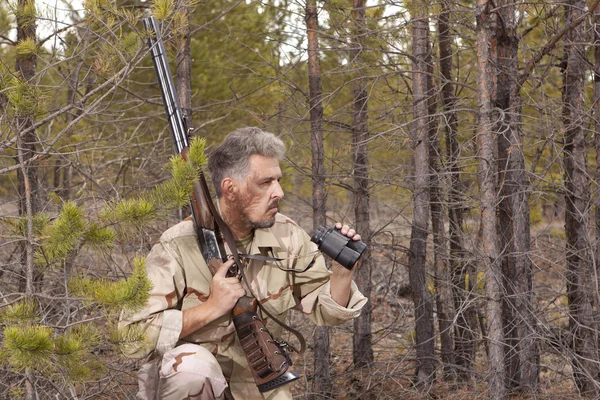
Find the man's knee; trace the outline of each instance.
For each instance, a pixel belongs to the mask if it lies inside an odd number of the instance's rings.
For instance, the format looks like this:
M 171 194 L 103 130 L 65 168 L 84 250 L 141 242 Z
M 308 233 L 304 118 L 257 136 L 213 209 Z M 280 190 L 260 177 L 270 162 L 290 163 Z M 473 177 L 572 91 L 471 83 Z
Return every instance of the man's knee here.
M 221 399 L 227 384 L 218 362 L 208 350 L 201 346 L 190 344 L 185 344 L 166 353 L 163 357 L 161 364 L 159 376 L 160 380 L 160 399 L 182 399 L 188 397 L 199 399 Z

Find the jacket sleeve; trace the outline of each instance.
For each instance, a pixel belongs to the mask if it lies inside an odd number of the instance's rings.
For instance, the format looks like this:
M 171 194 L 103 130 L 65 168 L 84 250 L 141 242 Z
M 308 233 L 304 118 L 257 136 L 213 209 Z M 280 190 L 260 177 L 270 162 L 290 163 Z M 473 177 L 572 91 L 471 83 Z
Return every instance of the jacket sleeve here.
M 304 273 L 294 273 L 294 295 L 301 300 L 297 307 L 317 325 L 337 325 L 359 316 L 362 309 L 367 302 L 367 298 L 359 291 L 355 283 L 351 283 L 350 299 L 347 307 L 339 306 L 331 296 L 330 285 L 331 272 L 327 269 L 323 255 L 318 250 L 316 244 L 310 241 L 308 234 L 298 227 L 301 232 L 298 236 L 299 256 L 296 270 L 301 270 L 312 261 L 313 265 Z
M 124 337 L 143 335 L 143 340 L 133 340 L 122 347 L 125 355 L 134 358 L 142 358 L 151 354 L 155 351 L 160 355 L 173 348 L 177 342 L 182 328 L 182 313 L 178 308 L 178 303 L 184 293 L 185 283 L 177 249 L 169 242 L 160 242 L 153 247 L 146 259 L 147 274 L 153 285 L 148 301 L 144 307 L 134 313 L 122 312 L 119 322 L 119 330 Z

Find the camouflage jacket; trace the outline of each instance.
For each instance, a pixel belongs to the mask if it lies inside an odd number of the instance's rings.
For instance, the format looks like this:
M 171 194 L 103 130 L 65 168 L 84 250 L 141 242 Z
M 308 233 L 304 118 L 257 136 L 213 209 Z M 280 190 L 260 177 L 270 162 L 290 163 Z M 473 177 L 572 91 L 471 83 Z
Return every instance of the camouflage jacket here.
M 235 333 L 230 314 L 215 320 L 184 338 L 179 340 L 182 324 L 182 311 L 198 305 L 207 300 L 213 276 L 201 254 L 196 239 L 193 221 L 186 220 L 165 231 L 146 259 L 148 276 L 153 284 L 149 300 L 143 309 L 133 314 L 122 314 L 119 324 L 121 329 L 140 328 L 145 335 L 145 341 L 127 347 L 126 355 L 136 358 L 160 356 L 181 343 L 196 343 L 208 348 L 213 354 L 232 360 L 244 355 Z M 331 297 L 329 279 L 331 272 L 327 270 L 323 257 L 308 235 L 295 222 L 281 214 L 277 214 L 274 227 L 255 230 L 250 253 L 285 259 L 278 262 L 253 260 L 247 265 L 245 273 L 254 293 L 267 311 L 284 322 L 289 309 L 297 309 L 318 325 L 335 325 L 357 317 L 367 300 L 358 290 L 353 281 L 348 307 L 339 306 Z M 269 318 L 266 322 L 266 327 L 275 338 L 281 337 L 282 328 Z M 314 260 L 313 264 L 306 272 L 298 273 L 285 272 L 278 268 L 277 263 L 283 268 L 301 271 Z

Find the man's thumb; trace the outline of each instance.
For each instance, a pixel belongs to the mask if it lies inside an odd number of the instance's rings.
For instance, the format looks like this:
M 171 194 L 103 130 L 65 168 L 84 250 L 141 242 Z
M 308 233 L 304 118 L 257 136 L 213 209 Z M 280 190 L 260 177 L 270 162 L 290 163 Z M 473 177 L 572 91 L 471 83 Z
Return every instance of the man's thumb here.
M 219 268 L 215 274 L 215 276 L 224 277 L 222 278 L 226 277 L 227 273 L 229 269 L 232 265 L 233 264 L 232 261 L 234 260 L 228 260 L 222 264 Z

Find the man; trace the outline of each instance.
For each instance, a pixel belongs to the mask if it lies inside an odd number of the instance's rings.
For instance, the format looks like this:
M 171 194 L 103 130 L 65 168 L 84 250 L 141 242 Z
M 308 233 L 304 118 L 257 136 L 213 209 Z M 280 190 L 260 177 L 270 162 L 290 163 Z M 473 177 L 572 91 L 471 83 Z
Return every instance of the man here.
M 294 222 L 277 211 L 284 194 L 279 183 L 282 175 L 279 163 L 284 157 L 285 147 L 282 141 L 272 134 L 256 128 L 243 128 L 233 132 L 209 155 L 209 165 L 217 196 L 217 206 L 223 219 L 232 231 L 239 253 L 269 256 L 286 261 L 265 261 L 253 259 L 245 266 L 245 281 L 225 276 L 233 260 L 223 263 L 213 275 L 200 254 L 192 219 L 188 219 L 167 230 L 150 252 L 146 260 L 148 275 L 154 285 L 148 302 L 144 309 L 132 315 L 123 315 L 119 326 L 125 330 L 140 329 L 146 336 L 145 342 L 131 345 L 126 351 L 129 356 L 138 358 L 150 356 L 151 361 L 143 366 L 139 376 L 140 390 L 138 397 L 145 399 L 223 399 L 227 386 L 235 399 L 291 399 L 290 384 L 262 394 L 257 390 L 232 322 L 231 311 L 239 298 L 250 293 L 247 282 L 266 310 L 283 322 L 290 308 L 298 309 L 318 325 L 335 325 L 356 317 L 367 300 L 357 289 L 352 280 L 352 272 L 334 262 L 331 271 L 327 270 L 322 256 L 305 232 Z M 283 329 L 269 318 L 265 325 L 275 339 L 281 335 Z M 355 240 L 361 239 L 352 228 L 338 224 L 341 233 Z

